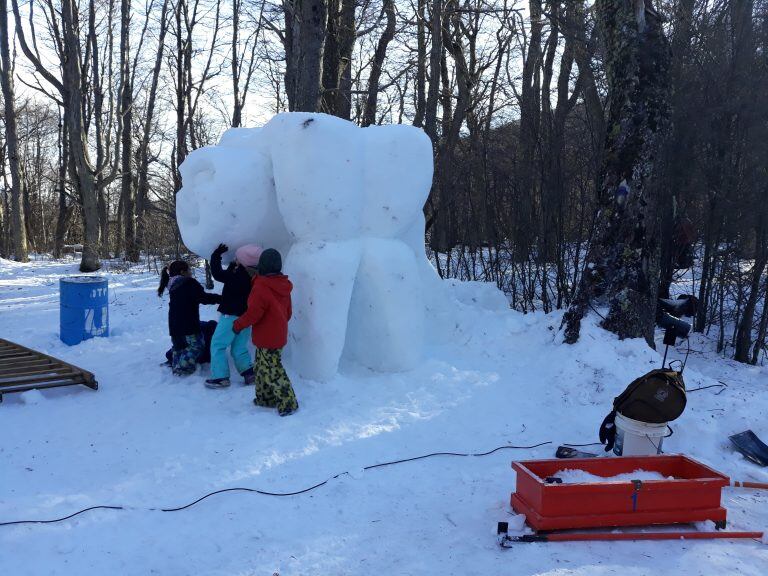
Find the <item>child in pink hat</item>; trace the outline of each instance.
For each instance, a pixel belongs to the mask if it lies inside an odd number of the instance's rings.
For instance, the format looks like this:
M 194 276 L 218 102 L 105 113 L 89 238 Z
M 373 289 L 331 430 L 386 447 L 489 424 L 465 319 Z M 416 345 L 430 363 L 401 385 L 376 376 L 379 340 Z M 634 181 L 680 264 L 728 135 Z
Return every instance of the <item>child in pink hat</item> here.
M 243 245 L 236 250 L 235 259 L 225 271 L 222 267 L 222 254 L 229 249 L 222 243 L 212 254 L 210 260 L 211 273 L 214 279 L 224 284 L 221 303 L 219 307 L 220 317 L 211 341 L 211 378 L 205 381 L 208 388 L 222 388 L 230 386 L 230 372 L 227 352 L 228 348 L 237 369 L 246 384 L 254 384 L 254 373 L 248 346 L 250 338 L 250 328 L 237 334 L 233 331 L 232 326 L 235 320 L 246 311 L 248 298 L 251 287 L 251 278 L 255 274 L 262 248 L 254 244 Z

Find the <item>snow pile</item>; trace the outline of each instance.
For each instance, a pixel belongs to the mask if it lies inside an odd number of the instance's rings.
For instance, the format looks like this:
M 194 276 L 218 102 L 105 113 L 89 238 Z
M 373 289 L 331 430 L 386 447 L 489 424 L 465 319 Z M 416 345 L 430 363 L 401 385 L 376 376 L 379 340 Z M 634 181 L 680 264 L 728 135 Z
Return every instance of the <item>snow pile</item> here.
M 288 354 L 303 377 L 326 381 L 336 373 L 342 358 L 381 372 L 409 370 L 416 366 L 422 355 L 427 322 L 447 312 L 452 306 L 424 252 L 424 206 L 432 181 L 432 147 L 422 130 L 402 125 L 360 128 L 348 121 L 322 114 L 287 113 L 277 115 L 261 128 L 228 130 L 218 145 L 194 150 L 180 167 L 184 185 L 177 197 L 177 220 L 186 246 L 205 258 L 222 241 L 230 246 L 230 257 L 236 248 L 248 242 L 276 248 L 285 256 L 285 271 L 294 282 L 293 307 Z
M 658 472 L 640 469 L 627 473 L 622 473 L 608 477 L 599 476 L 580 469 L 563 469 L 554 474 L 553 476 L 561 479 L 563 484 L 584 483 L 600 483 L 639 480 L 643 481 L 656 480 L 675 479 L 672 477 L 666 477 Z

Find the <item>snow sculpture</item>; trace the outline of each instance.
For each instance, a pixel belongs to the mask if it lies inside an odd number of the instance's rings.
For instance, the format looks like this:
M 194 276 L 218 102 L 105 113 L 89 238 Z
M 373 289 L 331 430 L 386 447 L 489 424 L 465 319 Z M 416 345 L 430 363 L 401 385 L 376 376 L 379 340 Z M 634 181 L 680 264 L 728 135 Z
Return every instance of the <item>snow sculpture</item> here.
M 180 167 L 184 185 L 177 197 L 177 218 L 184 243 L 197 254 L 208 256 L 221 241 L 230 246 L 229 256 L 238 246 L 251 242 L 278 249 L 283 254 L 285 271 L 294 282 L 293 307 L 288 354 L 301 377 L 326 380 L 337 372 L 340 360 L 344 358 L 378 371 L 402 371 L 416 367 L 424 345 L 426 296 L 438 289 L 439 279 L 425 255 L 423 207 L 431 185 L 433 167 L 431 142 L 418 128 L 401 125 L 360 128 L 350 122 L 325 114 L 287 113 L 277 115 L 261 128 L 227 130 L 218 145 L 194 150 Z

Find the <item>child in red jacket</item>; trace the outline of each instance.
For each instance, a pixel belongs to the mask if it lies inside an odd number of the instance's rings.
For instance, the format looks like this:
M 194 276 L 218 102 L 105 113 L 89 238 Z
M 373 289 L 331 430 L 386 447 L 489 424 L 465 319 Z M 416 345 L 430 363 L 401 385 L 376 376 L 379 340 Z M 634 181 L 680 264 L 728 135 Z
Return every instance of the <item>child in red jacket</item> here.
M 281 362 L 282 348 L 287 344 L 288 324 L 292 313 L 290 296 L 292 285 L 288 277 L 282 274 L 282 261 L 279 252 L 273 248 L 262 251 L 257 267 L 257 275 L 252 278 L 247 310 L 233 324 L 233 329 L 236 333 L 248 327 L 252 327 L 251 339 L 256 348 L 256 356 L 254 368 L 256 383 L 256 396 L 253 403 L 260 406 L 277 408 L 280 416 L 290 415 L 298 409 L 298 403 L 289 378 Z

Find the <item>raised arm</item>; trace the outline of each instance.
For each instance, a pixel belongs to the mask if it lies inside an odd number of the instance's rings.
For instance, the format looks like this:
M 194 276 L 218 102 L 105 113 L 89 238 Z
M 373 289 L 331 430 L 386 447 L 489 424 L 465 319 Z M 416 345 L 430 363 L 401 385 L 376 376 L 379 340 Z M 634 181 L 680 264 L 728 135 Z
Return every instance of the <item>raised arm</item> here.
M 231 279 L 232 272 L 228 270 L 224 270 L 222 267 L 222 254 L 228 250 L 227 246 L 221 243 L 211 255 L 210 260 L 210 267 L 213 278 L 219 282 L 224 283 Z

